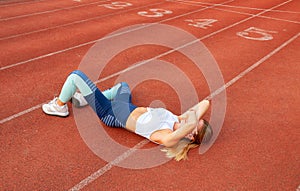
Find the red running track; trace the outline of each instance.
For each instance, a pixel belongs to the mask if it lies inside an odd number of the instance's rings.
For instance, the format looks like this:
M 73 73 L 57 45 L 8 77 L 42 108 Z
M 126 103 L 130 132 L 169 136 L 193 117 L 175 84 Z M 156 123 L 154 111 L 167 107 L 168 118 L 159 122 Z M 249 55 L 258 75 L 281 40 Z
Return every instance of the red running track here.
M 54 1 L 45 0 L 41 1 L 9 1 L 0 4 L 1 105 L 0 150 L 1 154 L 0 165 L 1 169 L 0 184 L 2 190 L 132 190 L 299 190 L 300 179 L 299 122 L 300 69 L 299 44 L 300 4 L 295 0 L 244 1 L 240 0 L 224 1 L 216 0 L 194 1 L 143 1 L 133 0 L 127 1 L 120 6 L 112 6 L 114 1 L 102 1 L 88 0 L 74 1 L 68 0 Z M 40 105 L 57 95 L 68 73 L 77 68 L 90 47 L 99 39 L 110 33 L 123 27 L 142 23 L 160 23 L 178 27 L 192 34 L 203 42 L 215 58 L 224 77 L 227 97 L 227 104 L 225 120 L 221 131 L 216 141 L 209 151 L 200 156 L 196 148 L 189 153 L 189 160 L 180 162 L 171 161 L 155 167 L 146 169 L 134 169 L 118 167 L 119 158 L 108 163 L 93 153 L 85 143 L 78 130 L 72 109 L 70 117 L 62 119 L 43 115 Z M 177 52 L 165 53 L 170 50 L 164 47 L 146 45 L 126 50 L 111 60 L 101 75 L 108 78 L 97 83 L 101 89 L 114 84 L 117 79 L 114 75 L 140 61 L 159 56 L 164 60 L 175 65 L 189 77 L 200 99 L 204 98 L 212 94 L 203 75 L 190 60 Z M 149 105 L 155 100 L 160 100 L 169 109 L 179 114 L 181 109 L 178 104 L 181 100 L 170 86 L 156 80 L 149 80 L 138 85 L 133 91 L 133 101 L 138 105 Z M 143 138 L 123 130 L 104 127 L 108 134 L 119 143 L 130 148 L 145 142 Z M 164 14 L 160 17 L 147 17 L 136 14 L 152 8 L 170 10 L 171 14 Z M 210 25 L 192 25 L 196 19 L 210 19 Z M 146 142 L 146 148 L 156 146 Z M 186 85 L 178 81 L 180 87 Z

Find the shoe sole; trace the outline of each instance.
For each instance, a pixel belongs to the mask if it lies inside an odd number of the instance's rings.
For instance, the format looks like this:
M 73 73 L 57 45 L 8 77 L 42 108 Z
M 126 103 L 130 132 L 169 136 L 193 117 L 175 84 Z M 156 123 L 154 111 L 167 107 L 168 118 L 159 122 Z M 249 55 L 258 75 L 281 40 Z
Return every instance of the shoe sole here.
M 49 113 L 43 112 L 46 114 L 51 116 L 55 116 L 63 118 L 65 118 L 69 116 L 69 112 L 67 115 L 62 115 L 55 113 Z
M 45 108 L 42 108 L 43 112 L 48 115 L 61 117 L 64 118 L 69 116 L 69 112 L 66 114 L 64 113 L 50 112 L 47 111 L 47 112 L 43 109 Z
M 69 116 L 69 114 L 65 115 L 62 115 L 54 113 L 48 113 L 44 112 L 46 115 L 55 116 L 63 118 L 65 118 Z

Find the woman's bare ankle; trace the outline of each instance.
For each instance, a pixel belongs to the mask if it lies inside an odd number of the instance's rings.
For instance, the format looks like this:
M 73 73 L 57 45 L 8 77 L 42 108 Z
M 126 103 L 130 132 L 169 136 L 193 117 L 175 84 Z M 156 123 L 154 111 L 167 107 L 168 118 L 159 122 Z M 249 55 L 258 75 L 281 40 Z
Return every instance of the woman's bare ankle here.
M 64 106 L 66 104 L 63 102 L 59 100 L 61 99 L 57 99 L 57 104 L 60 106 Z

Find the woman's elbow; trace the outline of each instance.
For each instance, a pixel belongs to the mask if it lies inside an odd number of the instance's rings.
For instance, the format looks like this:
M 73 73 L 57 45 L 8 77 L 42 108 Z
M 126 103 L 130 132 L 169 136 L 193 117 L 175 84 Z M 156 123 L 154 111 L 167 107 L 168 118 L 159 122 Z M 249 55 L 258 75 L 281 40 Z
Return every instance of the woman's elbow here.
M 202 101 L 198 104 L 202 106 L 200 107 L 209 108 L 210 104 L 210 101 L 208 100 L 204 100 Z
M 178 141 L 172 140 L 174 139 L 165 138 L 161 140 L 161 144 L 165 146 L 166 147 L 172 147 L 176 145 Z
M 172 143 L 168 142 L 169 143 L 162 144 L 166 147 L 171 148 L 175 146 L 178 142 L 174 143 L 176 142 Z

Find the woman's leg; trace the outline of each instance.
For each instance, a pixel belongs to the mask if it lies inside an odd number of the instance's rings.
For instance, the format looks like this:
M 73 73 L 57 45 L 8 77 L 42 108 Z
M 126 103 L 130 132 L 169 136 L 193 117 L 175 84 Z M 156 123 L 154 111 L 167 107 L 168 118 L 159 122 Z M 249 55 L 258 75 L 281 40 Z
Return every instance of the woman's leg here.
M 88 103 L 94 110 L 98 115 L 99 117 L 104 115 L 106 109 L 111 107 L 111 103 L 106 97 L 89 78 L 82 72 L 78 70 L 74 70 L 69 76 L 63 87 L 60 95 L 59 98 L 62 102 L 66 102 L 70 100 L 74 94 L 77 88 L 78 89 L 84 97 Z
M 126 83 L 120 83 L 108 90 L 104 92 L 111 99 L 113 99 L 113 103 L 108 99 L 85 74 L 78 70 L 72 72 L 68 77 L 62 88 L 60 95 L 58 99 L 59 100 L 64 103 L 68 102 L 72 97 L 76 91 L 78 89 L 92 108 L 97 114 L 100 119 L 108 126 L 115 127 L 125 127 L 127 119 L 129 115 L 136 107 L 131 102 L 131 96 L 129 88 Z M 51 115 L 66 116 L 66 112 L 61 112 L 61 108 L 67 109 L 67 103 L 62 106 L 57 106 L 57 97 L 56 99 L 47 104 L 43 104 L 43 111 L 46 113 Z
M 65 116 L 69 114 L 65 110 L 67 109 L 67 105 L 61 106 L 57 105 L 58 102 L 66 103 L 70 100 L 76 91 L 76 89 L 80 89 L 79 90 L 89 104 L 94 110 L 98 115 L 99 117 L 104 115 L 106 110 L 111 107 L 111 103 L 110 102 L 101 92 L 91 80 L 82 72 L 78 70 L 75 70 L 69 75 L 64 84 L 58 99 L 53 100 L 47 104 L 44 104 L 43 107 L 44 112 L 51 115 Z M 65 109 L 62 112 L 61 109 Z
M 79 92 L 74 92 L 76 93 L 72 96 L 72 100 L 73 106 L 77 107 L 77 108 L 86 106 L 88 103 L 85 99 L 83 95 Z M 118 90 L 121 86 L 121 83 L 119 83 L 117 84 L 111 88 L 104 91 L 101 93 L 109 100 L 113 100 L 116 95 Z M 60 102 L 60 100 L 58 100 L 59 102 L 57 103 L 62 105 L 65 103 Z
M 121 101 L 129 103 L 132 103 L 132 100 L 131 91 L 128 84 L 126 82 L 122 82 L 117 85 L 119 85 L 117 89 L 115 90 L 114 91 L 114 97 L 113 97 L 115 101 Z
M 127 83 L 123 82 L 121 82 L 119 88 L 118 88 L 115 96 L 112 102 L 112 108 L 114 115 L 122 125 L 124 128 L 125 126 L 129 116 L 133 110 L 137 108 L 138 107 L 133 104 L 132 105 L 131 96 L 131 92 L 129 87 Z
M 69 76 L 63 86 L 61 92 L 59 96 L 59 100 L 64 103 L 68 102 L 72 97 L 75 93 L 77 89 L 79 89 L 82 95 L 86 96 L 90 94 L 98 88 L 88 79 L 88 78 L 85 74 L 80 71 L 76 70 L 69 75 Z M 121 87 L 121 83 L 118 83 L 118 84 L 109 89 L 106 90 L 101 93 L 109 100 L 112 100 L 117 94 L 119 87 Z
M 102 92 L 105 97 L 110 100 L 112 100 L 116 97 L 118 90 L 121 86 L 121 83 L 119 83 L 110 88 Z
M 104 94 L 90 81 L 86 75 L 79 71 L 76 71 L 71 74 L 75 74 L 73 81 L 76 86 L 81 92 L 84 97 L 97 114 L 100 119 L 108 126 L 113 127 L 125 127 L 127 119 L 130 114 L 136 107 L 131 102 L 131 94 L 128 84 L 123 82 L 119 83 L 110 89 L 105 91 Z M 84 83 L 81 82 L 83 79 Z

